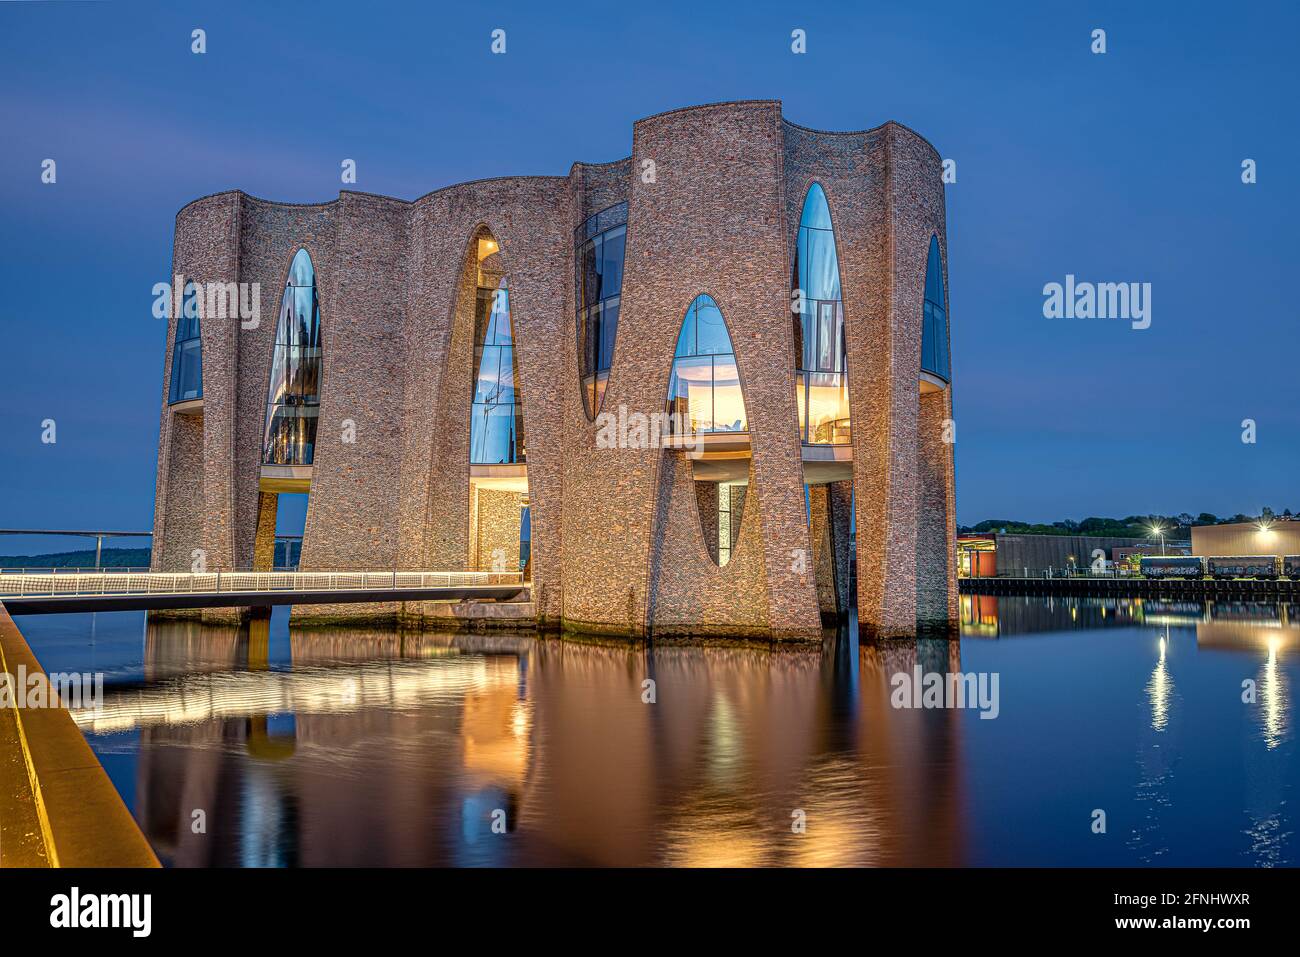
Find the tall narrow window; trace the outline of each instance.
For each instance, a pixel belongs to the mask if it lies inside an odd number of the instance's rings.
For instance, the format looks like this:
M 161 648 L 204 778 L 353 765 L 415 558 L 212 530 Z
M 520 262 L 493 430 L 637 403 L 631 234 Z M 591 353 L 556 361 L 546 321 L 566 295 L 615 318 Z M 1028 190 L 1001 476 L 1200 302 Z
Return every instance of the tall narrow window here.
M 807 193 L 796 238 L 792 298 L 793 324 L 798 365 L 796 386 L 801 438 L 805 444 L 846 444 L 851 440 L 843 308 L 837 250 L 829 207 L 822 186 L 814 181 Z
M 185 286 L 181 311 L 177 319 L 170 386 L 169 405 L 202 398 L 202 356 L 200 332 L 200 310 L 197 284 L 190 282 Z
M 594 418 L 601 407 L 613 356 L 619 316 L 626 236 L 627 206 L 625 202 L 610 207 L 588 218 L 575 232 L 575 284 L 580 383 L 585 408 L 589 418 Z
M 688 306 L 679 336 L 670 378 L 667 406 L 669 432 L 676 433 L 747 432 L 747 422 L 743 394 L 732 344 L 721 311 L 709 295 L 700 295 Z
M 514 352 L 506 278 L 501 278 L 496 289 L 479 287 L 476 303 L 475 332 L 475 375 L 471 409 L 470 464 L 512 464 L 525 462 L 522 404 L 517 396 L 518 367 Z
M 276 333 L 268 396 L 263 460 L 265 464 L 288 465 L 312 465 L 318 418 L 321 359 L 320 316 L 315 273 L 311 258 L 305 249 L 299 249 L 292 261 L 282 300 Z
M 937 236 L 932 236 L 929 249 L 925 281 L 921 365 L 922 371 L 931 373 L 950 382 L 950 363 L 942 262 Z

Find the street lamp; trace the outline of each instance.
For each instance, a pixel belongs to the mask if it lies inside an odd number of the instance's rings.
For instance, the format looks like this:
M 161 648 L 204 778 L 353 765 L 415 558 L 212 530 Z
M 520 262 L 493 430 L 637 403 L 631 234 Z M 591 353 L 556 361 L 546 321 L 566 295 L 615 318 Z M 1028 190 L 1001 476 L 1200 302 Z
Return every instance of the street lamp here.
M 1158 536 L 1160 539 L 1161 554 L 1163 555 L 1165 551 L 1164 539 L 1163 534 L 1166 529 L 1166 527 L 1157 522 L 1153 522 L 1150 528 L 1152 534 Z

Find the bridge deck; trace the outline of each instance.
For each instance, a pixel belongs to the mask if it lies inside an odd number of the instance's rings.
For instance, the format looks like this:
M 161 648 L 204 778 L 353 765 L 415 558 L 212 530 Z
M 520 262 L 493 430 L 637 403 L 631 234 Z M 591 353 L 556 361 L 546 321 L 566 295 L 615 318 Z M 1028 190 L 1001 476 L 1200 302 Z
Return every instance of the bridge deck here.
M 33 614 L 124 610 L 445 600 L 449 601 L 480 600 L 507 601 L 521 597 L 527 590 L 520 573 L 421 571 L 247 572 L 169 573 L 143 572 L 116 573 L 108 570 L 91 573 L 0 574 L 0 602 L 13 614 Z

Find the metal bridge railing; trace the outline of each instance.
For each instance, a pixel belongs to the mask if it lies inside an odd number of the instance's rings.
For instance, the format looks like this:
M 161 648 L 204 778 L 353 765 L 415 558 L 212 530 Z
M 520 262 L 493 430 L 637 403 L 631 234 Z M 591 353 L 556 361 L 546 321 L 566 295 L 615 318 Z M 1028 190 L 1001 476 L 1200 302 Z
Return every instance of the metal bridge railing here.
M 0 598 L 154 594 L 208 594 L 238 592 L 293 591 L 401 590 L 523 584 L 523 572 L 431 571 L 362 571 L 275 572 L 219 571 L 200 573 L 167 573 L 104 568 L 87 572 L 63 569 L 47 571 L 4 569 L 0 577 Z

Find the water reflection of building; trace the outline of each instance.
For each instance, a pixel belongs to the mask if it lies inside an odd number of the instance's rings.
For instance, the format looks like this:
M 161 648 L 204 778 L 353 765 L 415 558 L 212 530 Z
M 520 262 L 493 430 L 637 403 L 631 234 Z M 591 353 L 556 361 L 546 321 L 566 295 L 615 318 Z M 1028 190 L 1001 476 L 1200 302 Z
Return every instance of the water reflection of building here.
M 1087 598 L 1071 596 L 1051 596 L 1015 597 L 962 594 L 959 603 L 962 636 L 966 637 L 997 638 L 1040 634 L 1059 630 L 1100 628 L 1135 624 L 1141 617 L 1141 600 L 1124 598 Z
M 291 631 L 292 667 L 263 667 L 256 633 L 170 621 L 149 628 L 150 681 L 107 691 L 104 711 L 75 715 L 88 733 L 139 729 L 135 814 L 162 857 L 174 865 L 311 865 L 539 863 L 614 865 L 959 863 L 957 716 L 953 712 L 896 711 L 888 705 L 888 676 L 922 662 L 928 670 L 956 670 L 956 645 L 943 640 L 858 649 L 849 636 L 829 636 L 823 649 L 607 646 L 517 637 L 401 634 L 385 631 Z M 491 830 L 496 813 L 505 814 L 506 839 Z M 206 833 L 194 833 L 195 810 L 206 816 Z M 790 826 L 800 810 L 807 818 L 802 834 Z M 654 678 L 654 703 L 645 702 L 647 677 Z

